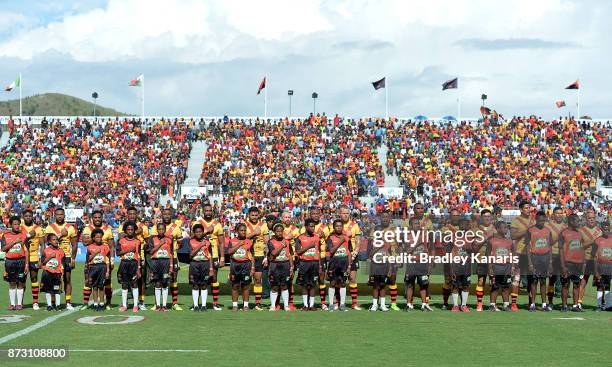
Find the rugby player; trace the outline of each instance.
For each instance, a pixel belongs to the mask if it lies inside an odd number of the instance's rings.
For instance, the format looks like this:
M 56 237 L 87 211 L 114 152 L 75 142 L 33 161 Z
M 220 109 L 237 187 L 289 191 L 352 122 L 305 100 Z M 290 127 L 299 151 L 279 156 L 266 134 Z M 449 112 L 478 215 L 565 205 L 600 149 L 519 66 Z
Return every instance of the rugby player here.
M 418 229 L 430 234 L 431 234 L 434 228 L 433 223 L 430 218 L 425 212 L 425 208 L 423 204 L 418 202 L 413 205 L 413 216 L 409 219 L 415 218 L 420 227 Z M 395 282 L 395 276 L 393 273 L 392 276 L 389 280 L 390 283 L 389 288 L 389 292 L 391 299 L 391 310 L 399 310 L 396 304 L 397 298 L 397 286 Z M 436 247 L 437 255 L 444 255 L 445 253 L 444 245 L 441 241 L 434 243 Z M 443 287 L 443 293 L 446 292 L 447 301 L 450 294 L 450 283 L 445 281 L 445 284 L 449 285 L 447 288 Z M 410 228 L 410 220 L 404 222 L 404 227 Z M 429 291 L 427 288 L 427 305 L 429 302 Z M 412 297 L 406 301 L 412 304 L 413 300 Z M 448 272 L 447 266 L 445 264 L 445 276 Z M 392 270 L 397 271 L 397 267 L 392 266 Z
M 273 238 L 268 241 L 268 261 L 269 265 L 268 274 L 269 281 L 271 288 L 270 297 L 271 303 L 269 311 L 276 311 L 276 302 L 278 298 L 279 289 L 280 290 L 285 311 L 291 311 L 289 304 L 289 295 L 288 286 L 291 281 L 292 274 L 294 270 L 292 251 L 290 241 L 284 238 L 284 227 L 282 223 L 278 222 L 272 226 Z
M 546 300 L 546 281 L 552 272 L 552 233 L 549 228 L 545 226 L 547 219 L 546 214 L 542 211 L 536 212 L 536 222 L 535 226 L 529 228 L 525 236 L 525 242 L 527 243 L 528 275 L 530 287 L 529 292 L 530 305 L 529 312 L 536 312 L 536 307 L 537 285 L 540 284 L 540 292 L 542 303 L 542 311 L 552 311 L 552 308 L 547 305 Z
M 155 288 L 155 311 L 160 312 L 167 312 L 168 286 L 174 272 L 174 239 L 165 234 L 169 233 L 172 237 L 174 231 L 169 231 L 164 223 L 160 221 L 155 227 L 152 235 L 148 239 L 148 244 L 147 249 L 151 258 L 151 280 L 154 284 Z
M 211 280 L 211 290 L 213 303 L 212 306 L 214 311 L 221 311 L 222 307 L 218 305 L 219 295 L 219 289 L 220 285 L 218 279 L 218 269 L 225 266 L 225 256 L 224 249 L 225 239 L 223 227 L 220 221 L 214 218 L 213 206 L 209 203 L 205 203 L 203 206 L 203 217 L 197 220 L 196 223 L 202 225 L 204 229 L 204 235 L 209 239 L 210 243 L 214 274 Z
M 582 236 L 582 241 L 586 249 L 585 254 L 586 266 L 584 276 L 580 283 L 579 304 L 581 304 L 584 297 L 587 285 L 591 275 L 594 273 L 594 262 L 592 254 L 594 250 L 595 240 L 601 236 L 602 232 L 599 225 L 597 223 L 595 210 L 590 206 L 585 212 L 585 223 L 579 230 Z M 592 284 L 597 287 L 595 283 Z
M 41 278 L 41 289 L 45 294 L 47 306 L 47 311 L 58 310 L 61 303 L 61 283 L 62 279 L 64 251 L 59 246 L 59 240 L 55 234 L 49 234 L 47 238 L 48 242 L 42 255 L 42 260 L 39 268 L 43 270 Z
M 30 208 L 23 211 L 23 219 L 21 227 L 22 231 L 26 233 L 27 240 L 26 241 L 26 246 L 29 252 L 29 272 L 31 283 L 32 300 L 33 304 L 32 306 L 34 310 L 39 310 L 39 292 L 38 273 L 40 262 L 40 258 L 39 254 L 40 248 L 40 242 L 43 236 L 43 231 L 41 227 L 33 222 L 33 212 Z
M 318 279 L 321 267 L 320 255 L 321 249 L 321 239 L 315 233 L 315 222 L 311 219 L 306 219 L 304 226 L 306 232 L 300 235 L 296 238 L 294 243 L 296 254 L 299 260 L 298 269 L 298 276 L 296 282 L 302 289 L 303 304 L 302 311 L 316 311 L 315 304 L 315 287 L 318 287 L 319 283 Z
M 358 296 L 357 273 L 359 266 L 358 254 L 362 236 L 362 232 L 358 224 L 350 218 L 350 213 L 349 208 L 345 205 L 340 205 L 338 209 L 338 214 L 343 226 L 343 232 L 349 242 L 350 252 L 350 260 L 349 287 L 352 301 L 351 308 L 355 310 L 363 310 L 358 304 Z
M 136 228 L 135 237 L 139 240 L 141 245 L 140 248 L 139 260 L 140 266 L 140 276 L 137 280 L 139 291 L 138 307 L 142 310 L 146 310 L 145 297 L 147 282 L 147 273 L 148 265 L 146 260 L 147 256 L 145 249 L 147 241 L 149 237 L 149 228 L 145 223 L 138 220 L 138 211 L 136 207 L 132 206 L 127 209 L 127 213 L 126 217 L 127 221 L 136 223 Z M 118 234 L 119 240 L 124 236 L 123 230 L 123 226 L 121 226 Z
M 453 306 L 451 311 L 456 312 L 470 312 L 467 304 L 469 293 L 471 266 L 469 261 L 464 264 L 455 262 L 451 262 L 450 265 L 452 285 L 452 292 Z M 458 256 L 469 256 L 473 250 L 473 242 L 464 236 L 461 239 L 457 238 L 453 238 L 453 245 L 451 249 L 451 254 L 453 257 Z M 469 220 L 463 217 L 459 222 L 459 229 L 465 233 L 470 230 L 471 225 Z M 461 307 L 459 307 L 459 291 L 461 291 Z
M 567 302 L 570 282 L 573 284 L 573 298 L 574 304 L 571 311 L 578 312 L 582 312 L 579 295 L 579 289 L 581 281 L 584 275 L 586 265 L 585 246 L 582 240 L 582 235 L 579 230 L 580 220 L 577 215 L 571 214 L 568 218 L 568 228 L 563 231 L 559 238 L 561 270 L 562 294 L 562 312 L 568 312 Z
M 300 230 L 293 223 L 293 215 L 292 211 L 288 210 L 284 210 L 281 214 L 281 222 L 284 228 L 284 238 L 290 241 L 291 248 L 294 259 L 293 259 L 296 270 L 299 269 L 299 257 L 296 253 L 295 248 L 295 240 L 300 234 Z M 292 311 L 296 310 L 294 303 L 294 293 L 293 275 L 296 274 L 292 274 L 291 282 L 289 286 L 289 306 Z
M 327 277 L 329 282 L 329 290 L 328 290 L 330 302 L 334 303 L 329 309 L 330 313 L 335 310 L 346 311 L 346 283 L 351 265 L 351 246 L 349 242 L 349 238 L 344 234 L 344 222 L 340 218 L 333 221 L 333 232 L 327 239 L 326 248 L 329 249 L 330 257 L 328 261 Z M 340 299 L 340 306 L 336 305 L 334 299 L 336 287 L 339 287 Z
M 386 286 L 396 285 L 395 280 L 397 269 L 396 264 L 391 264 L 387 261 L 383 261 L 382 256 L 397 255 L 397 244 L 394 240 L 387 242 L 385 239 L 385 233 L 391 230 L 391 216 L 389 211 L 384 211 L 380 217 L 380 224 L 375 227 L 375 231 L 381 231 L 383 242 L 382 246 L 375 245 L 373 240 L 368 241 L 368 249 L 367 251 L 370 264 L 370 274 L 368 283 L 372 288 L 372 293 L 373 301 L 369 311 L 377 311 L 380 306 L 380 311 L 388 311 L 385 301 L 385 290 Z M 396 304 L 396 298 L 392 304 L 395 305 L 395 309 L 399 309 Z
M 128 288 L 131 287 L 134 304 L 133 308 L 133 312 L 139 312 L 138 302 L 139 296 L 138 278 L 141 278 L 141 268 L 140 257 L 143 244 L 140 240 L 136 238 L 136 231 L 137 227 L 136 222 L 128 221 L 123 224 L 122 229 L 124 236 L 118 240 L 119 251 L 118 255 L 121 260 L 118 270 L 117 276 L 118 280 L 122 287 L 121 293 L 122 295 L 122 304 L 118 311 L 125 312 L 128 308 Z
M 262 283 L 262 274 L 264 269 L 267 265 L 267 260 L 266 255 L 267 249 L 266 245 L 269 239 L 269 231 L 266 222 L 261 220 L 261 213 L 258 207 L 251 207 L 248 211 L 248 217 L 246 223 L 242 224 L 246 226 L 246 239 L 249 239 L 253 247 L 252 251 L 254 256 L 254 284 L 253 289 L 256 301 L 255 309 L 259 311 L 264 309 L 261 306 L 261 299 L 263 290 Z M 248 311 L 248 291 L 247 289 L 246 308 Z M 243 263 L 239 268 L 247 267 Z M 251 283 L 250 277 L 247 284 Z M 246 276 L 244 273 L 240 276 Z
M 17 216 L 11 216 L 9 220 L 10 227 L 10 231 L 4 233 L 0 239 L 0 245 L 1 251 L 6 253 L 5 258 L 5 271 L 4 278 L 9 284 L 9 296 L 10 302 L 9 311 L 18 310 L 23 310 L 23 303 L 24 287 L 29 266 L 29 255 L 26 247 L 27 235 L 21 228 L 21 218 Z
M 605 310 L 612 311 L 612 300 L 610 292 L 610 286 L 612 275 L 612 237 L 609 236 L 610 222 L 607 220 L 601 223 L 601 236 L 595 240 L 594 257 L 594 271 L 595 283 L 597 287 L 597 301 L 598 305 L 596 310 L 601 311 Z
M 321 264 L 321 268 L 319 276 L 319 292 L 321 307 L 322 310 L 328 310 L 326 299 L 326 287 L 325 283 L 327 263 L 327 256 L 326 241 L 331 231 L 328 225 L 327 225 L 321 221 L 322 212 L 320 207 L 316 206 L 310 206 L 308 213 L 309 218 L 314 221 L 315 227 L 315 233 L 321 240 L 321 250 L 320 254 Z M 302 226 L 300 233 L 305 233 L 306 229 Z
M 194 237 L 190 239 L 190 256 L 191 260 L 189 268 L 189 279 L 192 286 L 192 291 L 193 305 L 191 308 L 192 311 L 207 311 L 206 307 L 208 292 L 208 286 L 213 282 L 215 274 L 215 270 L 212 257 L 210 252 L 212 247 L 210 242 L 205 236 L 206 230 L 202 224 L 198 223 L 193 226 L 192 230 Z M 201 306 L 199 301 L 201 297 Z
M 428 288 L 430 280 L 429 278 L 431 269 L 430 261 L 422 262 L 420 258 L 421 254 L 426 254 L 431 257 L 434 253 L 434 249 L 430 242 L 420 237 L 413 237 L 411 232 L 409 242 L 403 244 L 403 251 L 411 256 L 412 262 L 407 262 L 404 281 L 405 285 L 405 291 L 406 303 L 405 311 L 410 311 L 414 309 L 413 302 L 413 296 L 415 287 L 415 283 L 419 285 L 419 293 L 421 300 L 421 310 L 427 312 L 433 311 L 429 305 L 429 299 Z M 415 231 L 422 230 L 421 220 L 413 217 L 408 223 L 410 229 Z
M 105 281 L 104 287 L 106 300 L 105 305 L 106 310 L 110 310 L 112 307 L 112 297 L 113 293 L 111 277 L 112 277 L 112 271 L 114 267 L 114 261 L 116 249 L 112 228 L 103 221 L 103 212 L 100 210 L 94 210 L 91 217 L 91 223 L 86 226 L 83 230 L 82 237 L 82 243 L 86 248 L 92 241 L 91 235 L 94 229 L 99 229 L 103 231 L 102 243 L 109 248 L 110 267 L 111 271 Z M 87 282 L 85 282 L 83 291 L 84 299 L 83 303 L 84 303 L 83 307 L 87 307 L 87 303 L 85 299 L 89 286 Z
M 249 311 L 249 290 L 252 278 L 256 270 L 254 255 L 254 245 L 252 240 L 247 237 L 247 225 L 244 223 L 238 223 L 235 228 L 237 237 L 231 239 L 229 244 L 228 253 L 231 257 L 230 274 L 230 279 L 232 286 L 232 311 L 238 311 L 238 303 L 239 291 L 241 291 L 243 300 L 243 311 Z
M 527 272 L 528 261 L 526 257 L 526 249 L 527 245 L 525 241 L 525 237 L 528 229 L 535 225 L 535 222 L 531 214 L 532 214 L 533 208 L 530 203 L 526 201 L 522 201 L 519 205 L 520 215 L 513 218 L 510 228 L 511 233 L 511 237 L 516 243 L 515 247 L 516 253 L 519 257 L 519 266 L 514 269 L 511 297 L 512 302 L 511 307 L 513 311 L 519 310 L 518 309 L 517 301 L 521 283 L 521 275 Z
M 75 266 L 75 260 L 77 253 L 77 236 L 75 227 L 65 222 L 65 212 L 63 208 L 55 208 L 54 221 L 45 228 L 44 233 L 45 236 L 43 241 L 41 241 L 39 253 L 42 253 L 49 234 L 54 234 L 57 236 L 60 243 L 60 247 L 64 252 L 63 265 L 63 280 L 66 304 L 66 309 L 70 310 L 74 309 L 71 303 L 72 288 L 71 275 L 72 270 Z
M 480 257 L 486 255 L 487 248 L 486 241 L 496 233 L 496 229 L 493 223 L 493 217 L 492 213 L 489 209 L 485 209 L 480 212 L 480 223 L 476 225 L 475 230 L 482 232 L 482 241 L 476 241 L 475 244 L 477 251 Z M 487 275 L 489 274 L 489 267 L 487 263 L 481 262 L 476 264 L 477 283 L 476 288 L 476 292 L 477 302 L 476 311 L 479 312 L 483 310 L 484 287 L 485 287 Z
M 510 286 L 511 288 L 513 268 L 519 265 L 514 264 L 511 259 L 515 252 L 515 244 L 508 236 L 508 225 L 502 220 L 495 222 L 496 233 L 486 241 L 486 252 L 487 256 L 495 256 L 498 261 L 488 263 L 488 274 L 491 280 L 490 302 L 489 311 L 500 311 L 497 307 L 496 303 L 498 294 L 500 289 L 502 289 L 503 311 L 512 311 L 509 300 Z
M 446 238 L 455 238 L 456 234 L 459 230 L 459 224 L 461 217 L 460 211 L 457 209 L 450 209 L 450 216 L 447 223 L 441 228 L 442 240 Z M 451 268 L 450 264 L 443 264 L 444 283 L 442 289 L 443 301 L 442 310 L 448 310 L 449 306 L 448 301 L 451 293 L 452 285 L 452 281 Z M 440 244 L 436 244 L 436 255 L 441 256 L 451 252 L 453 245 L 452 241 L 443 243 L 441 240 Z M 452 237 L 448 234 L 452 234 Z
M 552 220 L 547 222 L 545 225 L 551 232 L 552 238 L 552 257 L 553 271 L 549 280 L 547 290 L 548 304 L 548 308 L 552 309 L 553 307 L 554 296 L 560 292 L 560 276 L 559 278 L 560 270 L 559 247 L 558 239 L 561 232 L 567 227 L 564 221 L 564 215 L 562 207 L 556 207 L 552 213 Z
M 92 287 L 93 305 L 93 309 L 97 311 L 101 311 L 105 309 L 103 291 L 105 289 L 106 279 L 110 277 L 110 258 L 109 260 L 110 251 L 109 247 L 103 243 L 104 230 L 96 227 L 90 234 L 92 242 L 87 247 L 86 263 L 88 264 L 88 284 Z
M 170 208 L 164 208 L 161 213 L 162 215 L 162 219 L 165 229 L 165 236 L 172 240 L 172 246 L 173 250 L 172 259 L 173 263 L 172 264 L 173 271 L 171 273 L 170 291 L 172 296 L 172 310 L 177 311 L 183 311 L 182 307 L 178 303 L 178 287 L 177 278 L 180 267 L 177 255 L 178 248 L 180 247 L 182 238 L 182 221 L 179 219 L 173 220 L 173 210 Z M 151 232 L 151 236 L 156 236 L 159 226 L 155 226 Z

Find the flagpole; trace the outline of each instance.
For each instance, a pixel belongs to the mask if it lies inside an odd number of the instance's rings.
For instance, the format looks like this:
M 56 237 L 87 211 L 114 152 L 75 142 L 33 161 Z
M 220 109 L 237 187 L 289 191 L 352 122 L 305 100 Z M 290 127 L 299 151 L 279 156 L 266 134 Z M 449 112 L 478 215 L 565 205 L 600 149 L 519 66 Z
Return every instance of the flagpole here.
M 388 90 L 389 86 L 388 79 L 385 79 L 385 116 L 385 120 L 389 121 L 388 106 Z
M 145 92 L 145 82 L 144 73 L 142 78 L 141 95 L 141 115 L 142 123 L 144 123 L 145 109 L 144 111 Z
M 576 120 L 578 121 L 580 118 L 580 95 L 581 87 L 579 84 L 578 88 L 578 92 L 577 109 L 577 116 Z
M 19 73 L 19 103 L 20 117 L 20 121 L 22 118 L 22 80 L 21 73 Z
M 265 77 L 264 96 L 264 120 L 267 120 L 267 92 L 269 84 L 269 80 L 266 75 Z

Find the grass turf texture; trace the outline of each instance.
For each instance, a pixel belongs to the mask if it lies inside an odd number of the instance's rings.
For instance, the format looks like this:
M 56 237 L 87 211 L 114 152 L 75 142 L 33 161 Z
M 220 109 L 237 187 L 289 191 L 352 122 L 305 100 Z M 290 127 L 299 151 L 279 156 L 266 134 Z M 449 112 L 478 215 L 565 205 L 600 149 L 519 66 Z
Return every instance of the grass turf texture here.
M 201 353 L 157 352 L 69 352 L 68 359 L 56 361 L 46 359 L 43 363 L 54 365 L 68 363 L 73 366 L 120 365 L 175 365 L 215 363 L 219 365 L 308 365 L 330 363 L 337 365 L 371 365 L 390 362 L 405 365 L 473 365 L 480 362 L 489 365 L 524 365 L 555 366 L 560 364 L 607 365 L 612 361 L 612 350 L 608 343 L 612 329 L 612 313 L 587 311 L 583 313 L 530 313 L 525 310 L 526 294 L 519 297 L 522 310 L 514 313 L 454 313 L 438 310 L 442 295 L 437 291 L 432 294 L 432 303 L 436 309 L 429 314 L 420 311 L 376 313 L 366 311 L 289 313 L 212 311 L 197 314 L 187 310 L 192 300 L 186 284 L 187 270 L 179 272 L 182 285 L 179 301 L 186 311 L 162 313 L 147 311 L 136 314 L 147 318 L 141 322 L 125 325 L 83 325 L 75 321 L 84 316 L 119 315 L 131 316 L 131 311 L 121 315 L 116 308 L 107 312 L 78 311 L 60 318 L 48 325 L 0 345 L 0 349 L 19 348 L 67 347 L 73 349 L 158 349 L 207 350 Z M 2 282 L 0 293 L 3 310 L 0 315 L 19 314 L 31 316 L 26 321 L 0 324 L 0 338 L 18 331 L 58 313 L 44 311 L 44 294 L 40 312 L 30 308 L 31 296 L 28 288 L 25 295 L 27 310 L 17 313 L 6 311 L 8 295 L 6 282 Z M 80 264 L 74 273 L 74 304 L 80 304 L 82 287 L 82 268 Z M 12 361 L 0 356 L 3 365 L 34 365 L 34 360 Z M 359 302 L 365 307 L 369 306 L 371 298 L 362 285 Z M 586 303 L 593 306 L 595 289 L 588 286 Z M 220 302 L 231 307 L 230 297 L 223 293 Z M 558 320 L 563 317 L 581 317 L 586 320 Z M 153 303 L 153 297 L 148 293 L 146 301 L 149 306 Z M 294 298 L 299 307 L 302 297 L 298 295 Z M 113 297 L 114 304 L 120 301 L 120 294 Z M 401 295 L 398 299 L 403 307 L 404 301 Z M 472 294 L 470 304 L 476 303 Z M 220 279 L 227 279 L 224 271 Z M 120 288 L 115 282 L 114 290 Z

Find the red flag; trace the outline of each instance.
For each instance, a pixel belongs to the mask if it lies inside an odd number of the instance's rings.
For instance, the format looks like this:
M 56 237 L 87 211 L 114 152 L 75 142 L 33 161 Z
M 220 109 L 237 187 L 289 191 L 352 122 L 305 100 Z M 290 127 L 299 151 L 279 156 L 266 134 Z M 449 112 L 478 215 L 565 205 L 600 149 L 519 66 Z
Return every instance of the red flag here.
M 561 100 L 560 101 L 556 101 L 555 103 L 557 107 L 558 108 L 562 108 L 560 107 L 566 106 L 566 105 L 565 101 Z
M 263 88 L 264 89 L 266 86 L 266 77 L 264 77 L 262 81 L 260 83 L 257 93 L 258 96 Z
M 579 79 L 576 80 L 576 81 L 565 88 L 566 89 L 579 89 Z
M 481 106 L 480 109 L 481 114 L 484 115 L 490 115 L 491 113 L 491 112 L 490 108 L 483 106 Z

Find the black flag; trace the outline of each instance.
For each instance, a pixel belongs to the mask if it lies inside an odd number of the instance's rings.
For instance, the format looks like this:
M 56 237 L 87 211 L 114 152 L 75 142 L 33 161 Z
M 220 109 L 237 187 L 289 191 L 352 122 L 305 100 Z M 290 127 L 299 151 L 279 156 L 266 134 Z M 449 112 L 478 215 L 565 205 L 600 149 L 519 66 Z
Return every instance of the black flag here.
M 576 81 L 565 88 L 566 89 L 579 89 L 579 80 L 576 80 Z
M 458 78 L 454 78 L 443 83 L 442 87 L 444 88 L 441 90 L 452 89 L 457 89 L 458 87 Z
M 382 89 L 380 88 L 385 88 L 386 77 L 384 77 L 378 81 L 372 82 L 372 84 L 375 90 Z

